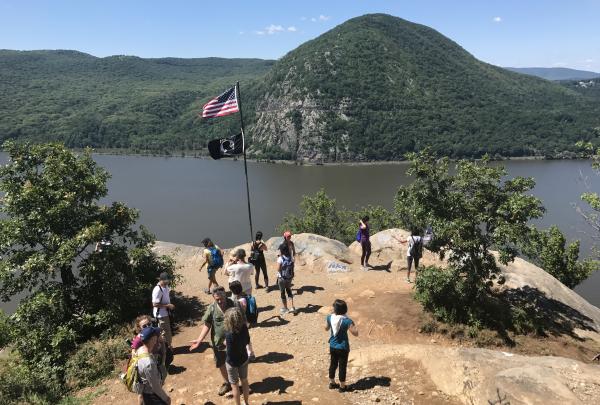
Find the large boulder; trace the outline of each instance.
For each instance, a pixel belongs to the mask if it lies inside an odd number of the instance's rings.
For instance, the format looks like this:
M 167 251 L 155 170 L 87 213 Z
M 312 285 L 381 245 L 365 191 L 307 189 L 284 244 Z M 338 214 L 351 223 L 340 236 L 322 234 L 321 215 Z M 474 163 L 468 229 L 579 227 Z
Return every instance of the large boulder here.
M 345 263 L 351 264 L 353 261 L 351 253 L 347 246 L 336 240 L 310 233 L 302 233 L 293 235 L 292 240 L 295 246 L 297 254 L 308 263 L 321 259 L 324 261 L 329 260 L 334 260 Z M 269 239 L 266 243 L 269 251 L 277 251 L 278 247 L 283 241 L 283 237 L 274 237 Z
M 370 264 L 387 264 L 392 263 L 402 268 L 406 268 L 407 245 L 399 242 L 405 240 L 410 236 L 410 232 L 397 228 L 392 228 L 374 234 L 370 236 L 372 254 L 371 255 Z M 426 264 L 437 261 L 436 256 L 424 248 L 423 251 L 423 263 Z M 353 254 L 360 256 L 362 252 L 361 244 L 355 241 L 348 247 Z
M 544 302 L 553 307 L 552 312 L 565 317 L 576 325 L 576 329 L 582 329 L 596 332 L 600 332 L 600 309 L 591 304 L 571 289 L 567 287 L 551 275 L 542 269 L 522 259 L 518 258 L 507 266 L 499 265 L 506 282 L 500 287 L 505 290 L 512 290 L 511 294 L 519 293 L 530 301 Z
M 498 403 L 498 396 L 505 399 L 501 404 L 535 404 L 554 405 L 577 404 L 600 404 L 600 367 L 561 357 L 529 357 L 504 352 L 473 348 L 443 347 L 424 345 L 380 345 L 350 351 L 350 367 L 362 367 L 378 362 L 389 362 L 398 357 L 402 357 L 420 363 L 439 390 L 468 404 Z

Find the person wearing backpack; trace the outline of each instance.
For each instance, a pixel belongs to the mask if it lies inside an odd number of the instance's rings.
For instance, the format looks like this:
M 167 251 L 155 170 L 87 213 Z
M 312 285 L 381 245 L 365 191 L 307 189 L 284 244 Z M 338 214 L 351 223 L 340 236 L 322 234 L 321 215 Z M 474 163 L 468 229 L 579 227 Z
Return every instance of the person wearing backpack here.
M 370 231 L 369 222 L 369 216 L 365 216 L 360 220 L 359 227 L 359 231 L 357 237 L 357 241 L 359 241 L 361 245 L 362 250 L 361 259 L 361 265 L 364 271 L 366 271 L 372 266 L 368 263 L 371 253 L 371 245 L 369 231 Z
M 405 241 L 399 240 L 402 243 L 408 243 L 407 254 L 407 273 L 406 282 L 411 284 L 410 276 L 412 264 L 414 261 L 415 269 L 415 279 L 416 281 L 418 267 L 420 258 L 422 257 L 423 239 L 419 234 L 417 230 L 413 228 L 411 231 L 411 234 Z
M 339 392 L 343 392 L 347 391 L 346 380 L 346 374 L 347 364 L 350 348 L 349 343 L 348 330 L 353 336 L 358 336 L 358 329 L 352 320 L 346 316 L 348 310 L 346 302 L 337 298 L 333 304 L 333 313 L 326 316 L 326 325 L 325 330 L 330 332 L 329 344 L 330 352 L 329 383 L 329 389 L 334 389 L 339 387 Z M 339 366 L 339 386 L 335 381 L 335 374 Z
M 248 296 L 243 292 L 241 283 L 238 281 L 233 281 L 229 286 L 232 295 L 232 299 L 234 302 L 234 306 L 241 310 L 248 328 L 250 328 L 251 323 L 256 324 L 258 313 L 255 300 L 253 296 Z M 249 338 L 246 348 L 250 361 L 254 360 L 256 357 L 253 350 L 252 344 Z
M 203 291 L 207 294 L 211 294 L 211 289 L 214 284 L 214 287 L 220 287 L 216 279 L 216 274 L 217 270 L 223 266 L 223 257 L 222 250 L 218 246 L 214 244 L 210 238 L 205 238 L 201 242 L 205 248 L 203 254 L 205 260 L 200 267 L 199 271 L 203 271 L 202 270 L 206 264 L 207 268 L 208 278 L 208 287 Z
M 251 252 L 249 262 L 255 266 L 255 288 L 259 289 L 263 287 L 259 284 L 260 273 L 262 269 L 264 279 L 265 287 L 268 291 L 269 287 L 269 283 L 268 278 L 266 260 L 263 252 L 267 250 L 266 244 L 262 240 L 263 235 L 261 231 L 258 231 L 255 236 L 255 239 L 251 247 Z
M 280 254 L 277 260 L 278 269 L 277 272 L 277 281 L 281 295 L 282 307 L 279 311 L 283 314 L 288 312 L 295 313 L 296 311 L 293 300 L 292 285 L 294 274 L 294 262 L 292 258 L 292 253 L 288 244 L 285 240 L 279 247 Z M 289 299 L 291 306 L 288 311 L 288 299 Z M 287 300 L 286 297 L 286 292 L 287 294 Z
M 158 321 L 158 326 L 162 331 L 162 337 L 168 348 L 171 348 L 172 340 L 171 310 L 172 312 L 175 307 L 170 301 L 170 291 L 169 286 L 171 278 L 169 274 L 163 271 L 159 276 L 159 281 L 152 292 L 153 315 Z
M 142 329 L 141 334 L 141 339 L 143 344 L 137 351 L 136 357 L 137 359 L 137 369 L 139 381 L 141 385 L 141 393 L 144 405 L 168 405 L 172 402 L 168 394 L 164 391 L 162 387 L 164 380 L 161 376 L 159 369 L 154 356 L 152 354 L 157 344 L 159 344 L 160 329 L 155 327 L 150 326 Z

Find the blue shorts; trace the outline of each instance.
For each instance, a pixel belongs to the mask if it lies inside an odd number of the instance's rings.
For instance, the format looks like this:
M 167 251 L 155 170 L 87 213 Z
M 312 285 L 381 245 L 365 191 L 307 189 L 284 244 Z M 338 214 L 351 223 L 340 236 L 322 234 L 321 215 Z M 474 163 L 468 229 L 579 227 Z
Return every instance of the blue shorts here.
M 219 268 L 211 267 L 209 266 L 207 269 L 208 277 L 209 279 L 213 277 L 218 269 Z

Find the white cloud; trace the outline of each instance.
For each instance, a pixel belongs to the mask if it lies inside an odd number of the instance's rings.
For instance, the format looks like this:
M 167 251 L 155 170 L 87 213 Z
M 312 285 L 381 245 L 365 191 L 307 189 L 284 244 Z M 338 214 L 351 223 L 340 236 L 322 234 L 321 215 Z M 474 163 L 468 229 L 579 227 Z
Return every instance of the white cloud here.
M 313 17 L 309 20 L 311 20 L 311 22 L 317 22 L 317 18 Z
M 276 33 L 284 31 L 284 28 L 280 25 L 276 25 L 272 24 L 265 28 L 266 33 L 270 35 L 276 34 Z
M 585 63 L 591 63 L 595 61 L 592 59 L 587 59 L 586 58 Z
M 331 18 L 330 16 L 320 15 L 319 14 L 319 18 L 318 16 L 319 21 L 326 21 L 330 19 Z
M 493 18 L 493 22 L 499 23 L 503 21 L 503 19 L 499 16 L 497 16 Z
M 298 29 L 294 26 L 289 26 L 287 29 L 287 31 L 292 32 L 296 32 L 297 30 Z
M 265 32 L 263 31 L 255 31 L 253 32 L 257 35 L 265 35 Z

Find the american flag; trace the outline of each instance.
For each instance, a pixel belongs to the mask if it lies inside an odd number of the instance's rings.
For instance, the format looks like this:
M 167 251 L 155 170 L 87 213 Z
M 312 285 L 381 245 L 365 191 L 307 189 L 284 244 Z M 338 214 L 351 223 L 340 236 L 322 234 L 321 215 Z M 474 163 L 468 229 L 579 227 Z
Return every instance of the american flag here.
M 207 118 L 220 117 L 235 113 L 239 111 L 237 96 L 236 87 L 234 86 L 217 97 L 211 100 L 203 106 L 202 117 Z

